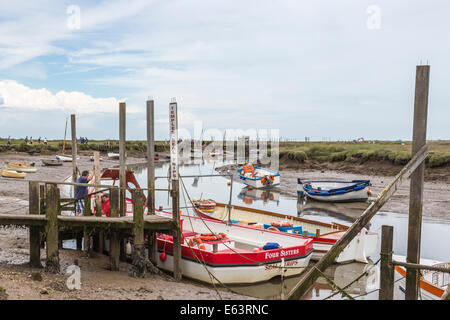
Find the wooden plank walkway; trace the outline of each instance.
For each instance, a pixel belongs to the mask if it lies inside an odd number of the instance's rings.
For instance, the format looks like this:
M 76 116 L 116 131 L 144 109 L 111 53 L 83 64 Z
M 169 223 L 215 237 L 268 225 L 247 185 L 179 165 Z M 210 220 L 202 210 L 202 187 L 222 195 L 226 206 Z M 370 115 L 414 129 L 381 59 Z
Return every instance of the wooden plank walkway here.
M 110 229 L 108 228 L 119 229 L 133 229 L 134 225 L 133 216 L 117 217 L 78 216 L 71 216 L 57 215 L 58 226 L 63 227 L 92 227 Z M 0 214 L 0 225 L 12 225 L 35 226 L 40 226 L 44 227 L 47 223 L 48 219 L 45 215 L 21 214 Z M 146 215 L 144 218 L 144 229 L 153 231 L 164 230 L 172 230 L 174 227 L 173 219 L 159 216 L 157 215 Z

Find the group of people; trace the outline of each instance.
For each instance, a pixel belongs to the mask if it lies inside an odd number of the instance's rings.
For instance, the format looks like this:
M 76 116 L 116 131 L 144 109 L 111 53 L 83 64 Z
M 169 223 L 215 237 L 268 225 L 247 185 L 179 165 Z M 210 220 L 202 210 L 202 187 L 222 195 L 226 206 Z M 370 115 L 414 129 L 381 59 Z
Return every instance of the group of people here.
M 87 144 L 88 142 L 88 138 L 86 137 L 80 137 L 80 143 L 83 144 Z
M 29 144 L 32 145 L 33 143 L 33 139 L 31 135 L 29 140 L 27 135 L 25 139 L 24 138 L 25 144 L 31 143 Z M 43 142 L 46 146 L 47 142 L 47 138 L 45 136 L 44 140 L 40 140 L 42 139 L 41 138 L 40 136 L 37 141 L 39 145 L 40 143 L 41 145 L 41 141 L 43 141 Z M 8 139 L 8 145 L 10 145 L 10 136 Z
M 75 196 L 76 202 L 76 216 L 80 216 L 84 215 L 85 197 L 89 195 L 87 186 L 76 186 L 76 192 Z M 101 198 L 102 202 L 102 215 L 110 216 L 110 212 L 109 205 L 110 203 L 108 194 L 103 194 Z M 81 175 L 76 182 L 79 183 L 88 184 L 92 180 L 93 176 L 93 171 L 90 175 L 88 170 L 86 170 L 81 173 Z

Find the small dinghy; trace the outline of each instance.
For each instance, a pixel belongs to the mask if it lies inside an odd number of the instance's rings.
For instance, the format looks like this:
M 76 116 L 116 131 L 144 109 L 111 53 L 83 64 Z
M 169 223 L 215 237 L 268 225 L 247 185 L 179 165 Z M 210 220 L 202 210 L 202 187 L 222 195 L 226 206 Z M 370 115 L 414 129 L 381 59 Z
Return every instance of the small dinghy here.
M 50 159 L 41 159 L 41 162 L 46 166 L 61 166 L 63 165 L 63 161 L 62 160 Z
M 275 232 L 288 233 L 303 239 L 304 232 L 307 232 L 309 238 L 313 239 L 314 252 L 311 260 L 319 260 L 345 233 L 349 227 L 335 222 L 328 223 L 262 210 L 233 205 L 230 212 L 228 206 L 222 203 L 216 203 L 214 211 L 206 211 L 202 210 L 197 201 L 193 201 L 195 211 L 198 216 L 209 219 L 215 219 L 226 222 L 230 219 L 233 225 L 246 225 L 246 226 Z M 336 263 L 345 263 L 353 261 L 368 263 L 368 258 L 375 253 L 378 241 L 378 234 L 363 229 L 347 246 L 336 259 Z
M 11 170 L 0 170 L 0 175 L 6 178 L 25 178 L 27 173 L 25 172 L 19 172 Z
M 371 193 L 369 186 L 371 186 L 370 180 L 335 181 L 304 181 L 303 183 L 299 177 L 298 180 L 297 192 L 300 197 L 304 195 L 315 200 L 333 202 L 367 201 L 368 198 Z
M 249 186 L 256 188 L 269 188 L 280 184 L 280 174 L 271 170 L 251 165 L 253 164 L 248 163 L 241 168 L 237 170 L 239 177 L 243 183 Z
M 56 159 L 64 162 L 72 162 L 72 160 L 73 160 L 71 156 L 66 156 L 56 155 Z M 77 157 L 77 160 L 81 159 L 79 158 L 81 157 Z
M 30 165 L 28 165 L 24 163 L 20 163 L 6 162 L 4 167 L 5 167 L 6 170 L 10 170 L 20 172 L 33 173 L 37 171 L 37 169 L 33 163 Z
M 108 158 L 113 159 L 118 159 L 120 158 L 120 154 L 119 153 L 109 152 L 108 154 L 107 152 Z

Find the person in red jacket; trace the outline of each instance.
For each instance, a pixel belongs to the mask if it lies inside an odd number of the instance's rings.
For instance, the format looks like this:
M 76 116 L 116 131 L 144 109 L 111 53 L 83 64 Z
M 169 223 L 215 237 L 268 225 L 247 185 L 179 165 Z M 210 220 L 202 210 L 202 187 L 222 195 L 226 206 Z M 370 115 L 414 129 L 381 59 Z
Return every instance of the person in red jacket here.
M 106 194 L 102 196 L 102 215 L 106 215 L 108 218 L 110 215 L 110 203 L 109 196 Z

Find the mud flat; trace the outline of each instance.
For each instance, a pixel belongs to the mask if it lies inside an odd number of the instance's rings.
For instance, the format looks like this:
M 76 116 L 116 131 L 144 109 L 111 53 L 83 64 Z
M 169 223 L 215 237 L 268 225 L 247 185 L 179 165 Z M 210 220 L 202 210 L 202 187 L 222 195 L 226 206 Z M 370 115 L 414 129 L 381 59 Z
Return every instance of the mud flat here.
M 148 300 L 182 300 L 255 299 L 231 292 L 217 291 L 212 288 L 184 278 L 181 282 L 174 282 L 169 276 L 151 275 L 145 278 L 133 278 L 128 275 L 132 265 L 120 262 L 120 271 L 114 272 L 108 271 L 109 257 L 95 253 L 89 258 L 82 257 L 82 252 L 68 249 L 60 249 L 61 274 L 57 275 L 44 273 L 42 269 L 33 269 L 28 266 L 29 256 L 29 234 L 27 228 L 15 227 L 0 227 L 0 300 L 4 299 L 17 300 L 27 299 L 54 300 L 69 299 Z M 54 156 L 32 156 L 21 153 L 0 153 L 0 166 L 9 161 L 30 163 L 35 162 L 38 169 L 37 173 L 29 173 L 25 179 L 61 181 L 72 173 L 72 163 L 68 162 L 59 167 L 49 167 L 41 166 L 40 158 L 54 159 Z M 28 183 L 12 181 L 0 177 L 0 213 L 28 213 Z M 79 264 L 81 271 L 81 290 L 69 290 L 66 285 L 69 275 L 65 275 L 68 265 Z M 80 170 L 92 170 L 93 162 L 89 160 L 92 153 L 81 154 L 78 164 Z M 106 159 L 101 162 L 102 168 L 115 166 L 119 164 L 118 160 L 110 160 Z M 128 157 L 127 164 L 132 164 L 145 162 L 145 158 L 138 158 Z M 45 264 L 45 250 L 41 249 L 42 264 Z
M 371 168 L 366 168 L 366 173 L 352 173 L 337 169 L 333 170 L 325 166 L 319 169 L 303 168 L 291 168 L 281 165 L 281 181 L 280 186 L 273 189 L 280 191 L 280 193 L 291 196 L 297 196 L 297 178 L 304 180 L 323 180 L 327 179 L 344 180 L 359 180 L 366 179 L 371 181 L 372 185 L 370 188 L 372 192 L 372 197 L 376 197 L 393 179 L 397 172 L 390 171 L 394 175 L 376 175 Z M 450 220 L 450 181 L 448 181 L 450 175 L 448 171 L 442 173 L 442 176 L 435 175 L 433 180 L 426 180 L 424 184 L 424 200 L 423 215 L 426 216 Z M 308 201 L 307 206 L 313 206 L 334 212 L 338 212 L 351 218 L 356 220 L 369 203 L 327 203 L 315 201 Z M 382 211 L 401 213 L 408 214 L 409 206 L 409 180 L 406 180 L 388 202 L 383 206 Z M 239 180 L 238 176 L 236 172 L 238 165 L 226 165 L 215 169 L 221 173 L 226 173 L 229 169 L 234 175 L 235 181 Z

